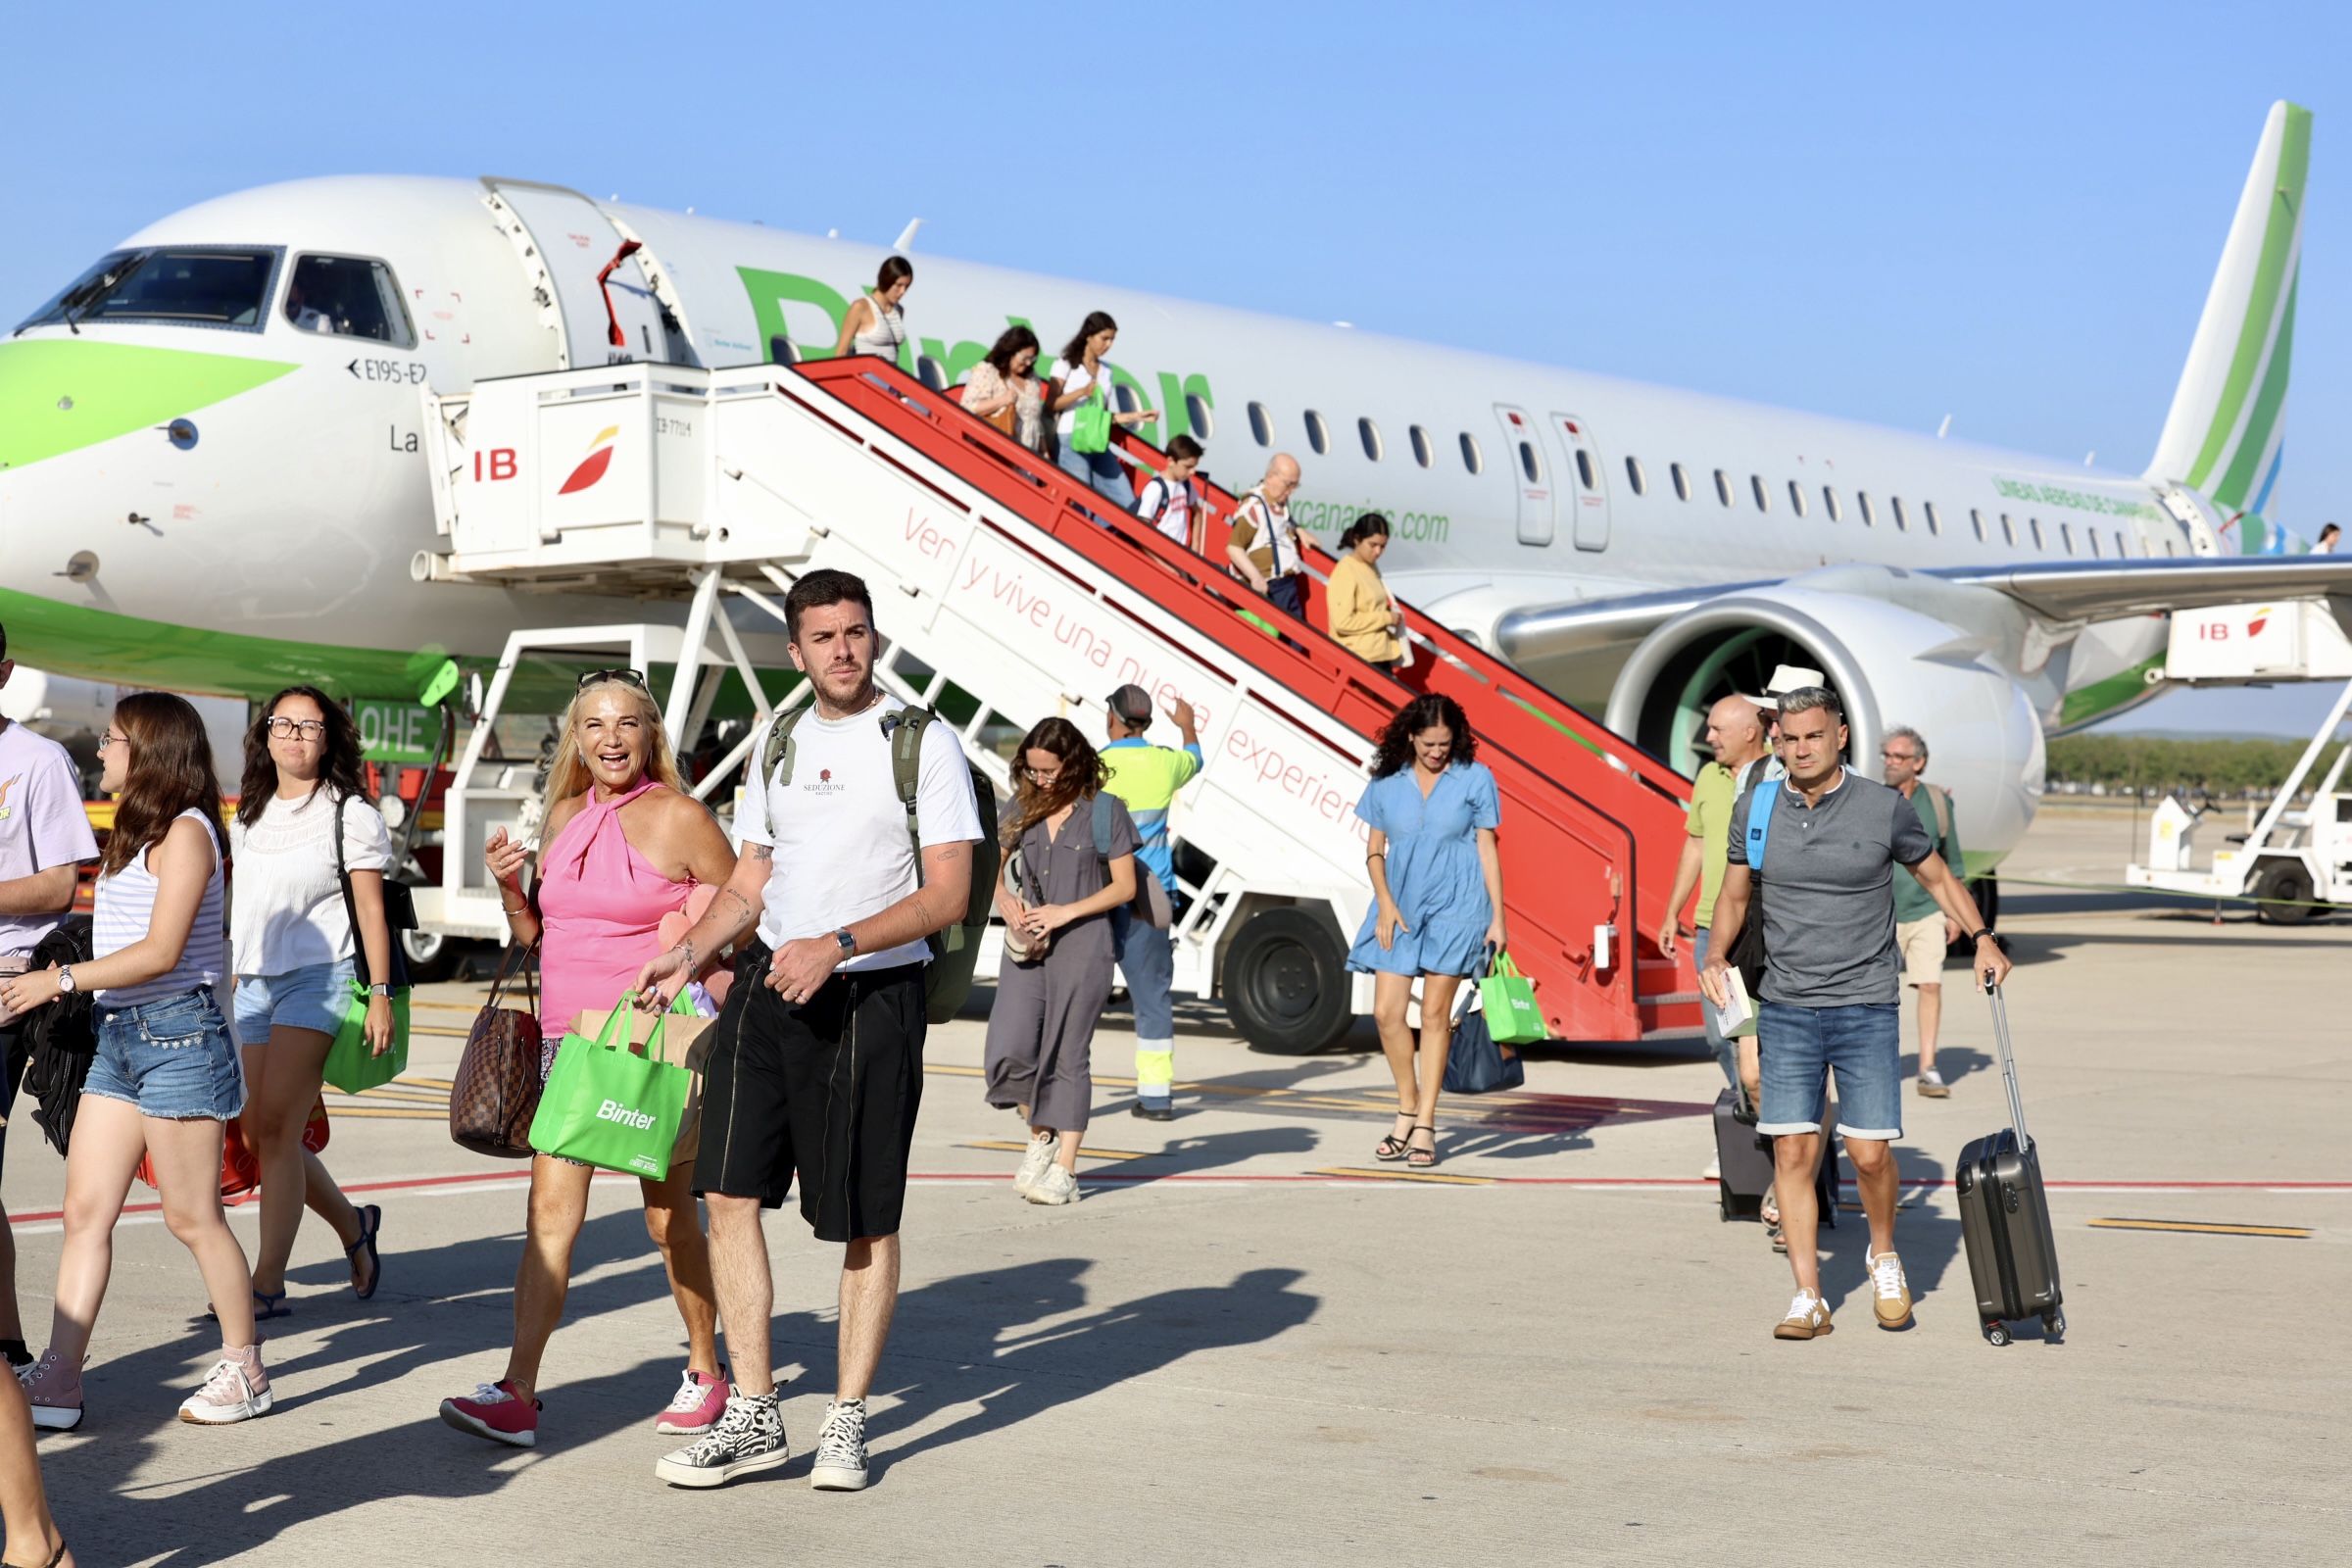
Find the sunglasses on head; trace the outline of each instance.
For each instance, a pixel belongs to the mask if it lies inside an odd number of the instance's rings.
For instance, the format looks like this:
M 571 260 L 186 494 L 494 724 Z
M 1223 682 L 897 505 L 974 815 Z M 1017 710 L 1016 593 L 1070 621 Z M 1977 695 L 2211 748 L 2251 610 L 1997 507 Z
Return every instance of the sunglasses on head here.
M 634 668 L 614 667 L 589 671 L 581 676 L 577 684 L 576 691 L 584 691 L 591 686 L 609 680 L 624 682 L 650 694 L 650 689 L 644 675 Z

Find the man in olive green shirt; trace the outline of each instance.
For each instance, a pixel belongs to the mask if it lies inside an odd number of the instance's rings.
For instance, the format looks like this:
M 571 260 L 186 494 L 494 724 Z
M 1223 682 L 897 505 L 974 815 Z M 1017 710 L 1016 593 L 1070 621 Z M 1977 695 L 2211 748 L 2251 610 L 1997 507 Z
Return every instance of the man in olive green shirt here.
M 1912 876 L 1898 874 L 1893 882 L 1897 947 L 1902 958 L 1905 984 L 1918 992 L 1920 1040 L 1917 1093 L 1928 1098 L 1948 1098 L 1950 1091 L 1934 1064 L 1940 1020 L 1940 978 L 1947 948 L 1960 931 Z M 1922 779 L 1929 756 L 1928 745 L 1916 730 L 1899 725 L 1888 732 L 1881 753 L 1886 782 L 1909 799 L 1936 850 L 1956 875 L 1966 876 L 1950 796 Z
M 1695 886 L 1700 894 L 1692 922 L 1694 966 L 1705 964 L 1714 905 L 1724 878 L 1728 827 L 1740 791 L 1759 771 L 1756 765 L 1769 757 L 1760 711 L 1748 699 L 1733 695 L 1717 702 L 1709 711 L 1705 736 L 1716 760 L 1702 766 L 1695 781 L 1684 846 L 1659 939 L 1660 952 L 1672 957 L 1682 931 L 1681 912 Z M 1735 1058 L 1733 1044 L 1718 1033 L 1712 1012 L 1702 1006 L 1707 1036 L 1728 1082 L 1737 1090 L 1745 1079 L 1751 1103 L 1757 1095 L 1757 1056 L 1753 1033 L 1742 1038 Z

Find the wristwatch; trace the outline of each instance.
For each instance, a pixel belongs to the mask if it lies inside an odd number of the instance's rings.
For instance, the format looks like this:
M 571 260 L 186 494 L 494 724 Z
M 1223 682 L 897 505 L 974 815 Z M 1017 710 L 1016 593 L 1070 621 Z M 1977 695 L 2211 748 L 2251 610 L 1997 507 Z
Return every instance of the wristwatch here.
M 1989 926 L 1979 930 L 1972 934 L 1970 940 L 1973 945 L 1988 938 L 1993 938 L 1995 934 Z
M 389 999 L 393 993 L 393 988 L 387 983 L 378 982 L 369 986 L 368 994 L 372 997 Z
M 836 930 L 834 934 L 836 940 L 840 947 L 844 959 L 856 956 L 858 950 L 857 939 L 847 927 Z
M 58 985 L 61 994 L 74 994 L 77 990 L 70 966 L 60 965 L 58 973 Z

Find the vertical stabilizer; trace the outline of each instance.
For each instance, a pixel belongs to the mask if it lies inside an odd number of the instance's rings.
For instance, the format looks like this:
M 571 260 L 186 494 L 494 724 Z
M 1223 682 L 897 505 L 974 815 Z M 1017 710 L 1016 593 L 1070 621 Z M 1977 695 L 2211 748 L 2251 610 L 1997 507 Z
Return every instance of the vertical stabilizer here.
M 2184 484 L 2230 512 L 2262 513 L 2278 472 L 2289 371 L 2312 117 L 2309 110 L 2282 101 L 2273 105 L 2147 477 L 2163 482 Z

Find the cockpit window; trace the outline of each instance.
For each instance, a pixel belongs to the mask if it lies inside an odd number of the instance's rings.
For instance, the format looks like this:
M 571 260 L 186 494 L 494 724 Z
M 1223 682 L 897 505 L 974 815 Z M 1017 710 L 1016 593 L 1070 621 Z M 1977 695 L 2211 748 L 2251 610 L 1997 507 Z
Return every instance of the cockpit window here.
M 416 337 L 397 283 L 387 264 L 368 259 L 303 254 L 294 264 L 284 308 L 285 317 L 299 329 L 331 335 L 368 339 L 403 349 L 415 347 Z
M 109 253 L 19 327 L 61 324 L 76 327 L 92 321 L 136 321 L 248 331 L 260 331 L 281 252 L 270 247 L 156 247 Z

